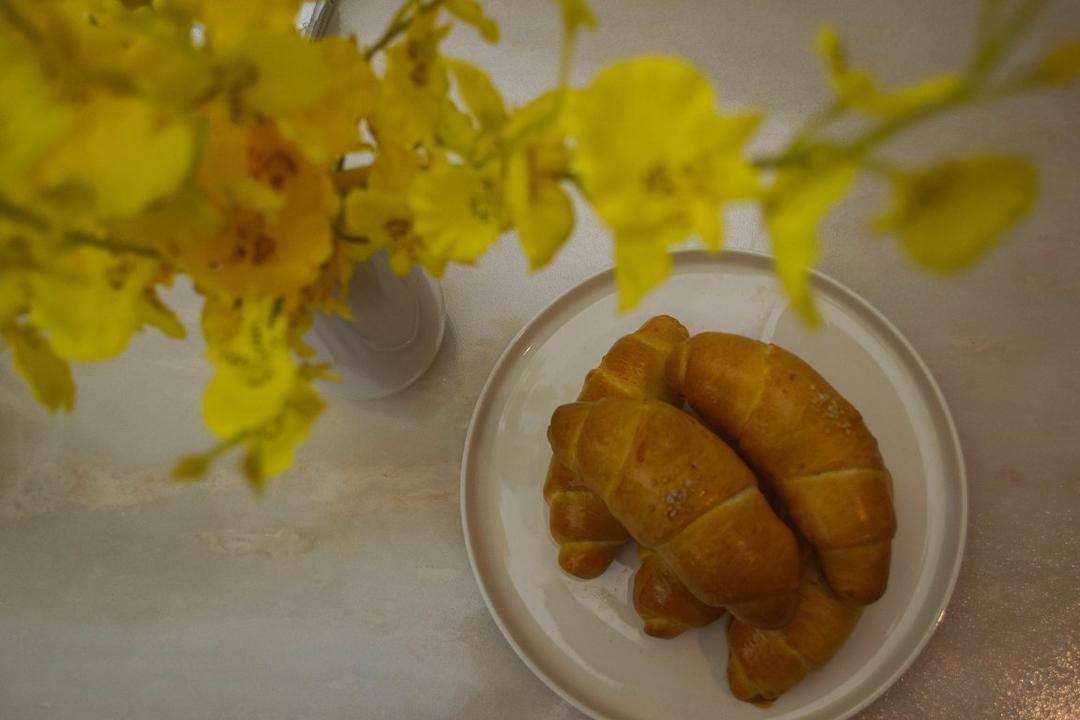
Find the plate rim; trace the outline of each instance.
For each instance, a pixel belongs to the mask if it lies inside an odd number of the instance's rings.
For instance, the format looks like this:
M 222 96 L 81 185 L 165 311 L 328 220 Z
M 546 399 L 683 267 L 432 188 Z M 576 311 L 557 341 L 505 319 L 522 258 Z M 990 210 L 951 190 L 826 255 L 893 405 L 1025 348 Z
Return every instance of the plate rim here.
M 884 682 L 835 720 L 845 720 L 869 706 L 892 687 L 922 653 L 942 622 L 956 587 L 966 548 L 969 512 L 967 470 L 958 430 L 944 394 L 929 367 L 909 340 L 886 316 L 867 300 L 843 283 L 815 268 L 809 268 L 810 284 L 825 286 L 838 293 L 885 328 L 900 344 L 914 362 L 931 391 L 944 420 L 956 464 L 960 520 L 957 548 L 944 592 L 935 608 L 936 620 L 929 625 L 907 656 Z M 464 542 L 473 577 L 489 613 L 506 641 L 529 670 L 559 697 L 593 720 L 614 720 L 583 703 L 545 673 L 521 647 L 497 609 L 481 577 L 471 536 L 468 496 L 468 479 L 472 470 L 471 454 L 480 420 L 497 380 L 514 349 L 548 314 L 588 286 L 609 279 L 614 282 L 614 267 L 608 267 L 581 280 L 559 294 L 535 313 L 507 343 L 492 367 L 476 400 L 465 437 L 461 461 L 459 501 Z M 775 262 L 772 254 L 741 248 L 726 248 L 719 253 L 696 249 L 672 251 L 672 275 L 680 264 L 704 261 L 720 264 L 731 258 L 758 264 Z

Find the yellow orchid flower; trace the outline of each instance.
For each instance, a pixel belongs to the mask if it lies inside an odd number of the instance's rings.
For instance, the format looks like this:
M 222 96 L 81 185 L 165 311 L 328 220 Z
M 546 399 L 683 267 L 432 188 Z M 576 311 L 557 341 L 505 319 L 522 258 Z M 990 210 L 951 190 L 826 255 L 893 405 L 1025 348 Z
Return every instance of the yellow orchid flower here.
M 99 218 L 128 217 L 175 190 L 187 177 L 192 167 L 195 154 L 195 136 L 186 123 L 169 119 L 139 99 L 99 96 L 78 108 L 78 127 L 72 129 L 72 136 L 61 144 L 62 149 L 43 162 L 39 177 L 44 190 L 54 195 L 63 192 L 70 194 L 81 190 L 88 193 Z
M 203 333 L 208 345 L 207 356 L 216 368 L 204 394 L 202 409 L 205 424 L 218 438 L 228 439 L 260 427 L 277 417 L 293 387 L 298 372 L 287 345 L 288 329 L 285 314 L 279 311 L 273 298 L 231 301 L 224 297 L 207 297 L 203 312 Z
M 572 164 L 585 193 L 600 217 L 615 230 L 617 242 L 651 243 L 665 247 L 696 233 L 709 248 L 719 248 L 721 241 L 719 209 L 723 202 L 752 197 L 759 191 L 755 171 L 741 156 L 742 147 L 759 123 L 757 115 L 722 115 L 716 110 L 714 93 L 707 79 L 691 65 L 670 57 L 652 56 L 616 63 L 602 70 L 587 88 L 573 96 L 568 109 L 567 127 L 576 142 Z M 640 283 L 620 287 L 622 306 L 629 307 L 638 302 Z M 646 253 L 628 252 L 623 257 L 643 257 Z
M 282 472 L 292 464 L 296 447 L 306 439 L 314 422 L 325 408 L 325 403 L 304 377 L 298 375 L 276 416 L 252 434 L 246 441 L 247 450 L 243 463 L 245 474 L 249 482 L 257 490 L 262 490 L 267 476 Z
M 505 212 L 497 180 L 490 171 L 469 166 L 440 165 L 418 174 L 410 187 L 408 201 L 414 217 L 416 231 L 435 257 L 459 263 L 472 263 L 496 240 L 504 225 Z
M 50 345 L 60 357 L 76 360 L 99 360 L 115 356 L 124 350 L 133 334 L 149 321 L 173 335 L 183 334 L 179 324 L 167 309 L 152 294 L 152 287 L 164 277 L 160 264 L 155 260 L 127 254 L 119 255 L 99 248 L 83 246 L 75 248 L 53 259 L 47 271 L 29 273 L 28 280 L 30 299 L 29 322 L 48 333 Z
M 939 271 L 955 271 L 970 265 L 1011 225 L 1029 211 L 1036 193 L 1036 173 L 1030 163 L 1024 159 L 981 153 L 971 157 L 943 162 L 918 172 L 897 174 L 893 178 L 894 198 L 892 207 L 875 221 L 874 228 L 879 232 L 899 233 L 904 248 L 911 257 L 925 267 Z
M 327 169 L 316 166 L 294 145 L 281 136 L 270 122 L 255 120 L 239 125 L 220 113 L 213 113 L 211 136 L 203 151 L 196 182 L 220 218 L 220 232 L 208 238 L 189 237 L 168 250 L 179 265 L 201 283 L 215 291 L 238 296 L 294 295 L 314 279 L 320 266 L 330 257 L 333 240 L 331 222 L 337 211 L 337 198 Z
M 435 254 L 416 230 L 414 213 L 408 202 L 408 193 L 413 180 L 421 170 L 419 160 L 413 153 L 392 143 L 384 143 L 370 170 L 366 186 L 351 189 L 344 202 L 344 228 L 348 238 L 345 248 L 346 255 L 356 261 L 363 261 L 379 250 L 387 249 L 391 269 L 398 274 L 405 274 L 417 263 L 436 276 L 441 275 L 445 267 L 446 258 Z
M 449 84 L 443 62 L 438 53 L 438 45 L 449 30 L 448 26 L 436 27 L 436 12 L 421 12 L 412 21 L 403 41 L 390 46 L 386 52 L 386 68 L 381 82 L 377 108 L 373 124 L 375 132 L 380 141 L 391 140 L 405 148 L 421 144 L 429 148 L 433 146 Z

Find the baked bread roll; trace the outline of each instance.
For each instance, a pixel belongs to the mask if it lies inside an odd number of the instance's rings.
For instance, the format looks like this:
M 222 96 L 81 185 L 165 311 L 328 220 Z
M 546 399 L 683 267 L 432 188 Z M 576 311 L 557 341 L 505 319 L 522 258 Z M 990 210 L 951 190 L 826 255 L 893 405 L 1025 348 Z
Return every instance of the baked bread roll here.
M 613 518 L 602 500 L 575 480 L 573 473 L 553 458 L 550 463 L 543 490 L 544 498 L 549 508 L 549 530 L 559 546 L 559 564 L 568 573 L 584 579 L 596 577 L 604 572 L 629 536 L 618 521 Z M 674 348 L 689 337 L 687 330 L 674 318 L 662 315 L 648 320 L 635 332 L 616 341 L 597 367 L 588 373 L 578 399 L 590 402 L 608 397 L 653 398 L 673 403 L 682 401 L 668 386 L 665 379 L 665 362 Z
M 727 636 L 729 655 L 727 675 L 732 692 L 741 700 L 762 704 L 768 703 L 797 684 L 810 672 L 822 666 L 832 658 L 849 636 L 861 613 L 862 606 L 839 599 L 824 582 L 811 557 L 804 563 L 799 591 L 799 604 L 791 623 L 782 629 L 770 630 L 753 627 L 736 619 L 729 624 Z
M 595 403 L 577 402 L 556 408 L 547 434 L 557 458 L 575 473 L 578 480 L 602 498 L 610 512 L 639 544 L 656 551 L 667 566 L 697 598 L 707 605 L 723 606 L 748 623 L 764 627 L 781 627 L 791 619 L 797 600 L 800 557 L 794 534 L 778 519 L 759 490 L 753 473 L 721 439 L 683 411 L 658 401 L 607 399 Z
M 895 523 L 890 476 L 883 463 L 877 444 L 858 411 L 805 362 L 784 349 L 740 336 L 721 333 L 699 333 L 684 344 L 669 358 L 668 382 L 681 393 L 696 413 L 728 440 L 781 499 L 795 526 L 815 548 L 828 583 L 840 597 L 864 605 L 878 600 L 886 588 Z
M 633 589 L 633 606 L 644 622 L 644 631 L 650 636 L 666 639 L 674 638 L 689 629 L 703 627 L 724 615 L 724 608 L 710 606 L 698 600 L 666 565 L 655 550 L 638 545 L 641 564 L 634 576 Z

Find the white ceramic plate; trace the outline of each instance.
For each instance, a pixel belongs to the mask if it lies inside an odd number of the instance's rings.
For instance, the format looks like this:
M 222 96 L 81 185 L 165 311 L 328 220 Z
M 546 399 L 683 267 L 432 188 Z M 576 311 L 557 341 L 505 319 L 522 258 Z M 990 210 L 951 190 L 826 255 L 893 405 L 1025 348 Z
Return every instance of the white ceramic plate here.
M 593 718 L 672 718 L 723 720 L 823 720 L 849 717 L 883 693 L 918 655 L 942 618 L 959 569 L 965 537 L 967 504 L 963 461 L 955 430 L 943 397 L 925 365 L 897 329 L 855 293 L 819 274 L 812 279 L 825 324 L 818 332 L 803 328 L 779 291 L 766 256 L 730 250 L 717 257 L 695 252 L 677 254 L 671 278 L 630 314 L 616 315 L 612 273 L 595 275 L 556 300 L 520 331 L 496 364 L 476 406 L 467 437 L 462 466 L 462 514 L 466 545 L 481 592 L 503 634 L 529 668 L 558 694 Z M 630 601 L 630 581 L 638 561 L 629 545 L 602 577 L 586 582 L 562 573 L 557 564 L 557 549 L 549 534 L 541 489 L 550 454 L 544 433 L 554 407 L 574 399 L 587 370 L 594 366 L 614 340 L 659 312 L 674 315 L 693 333 L 710 330 L 734 332 L 777 343 L 806 359 L 863 413 L 893 474 L 898 522 L 889 587 L 882 600 L 868 608 L 850 639 L 836 657 L 765 711 L 734 699 L 726 681 L 727 654 L 723 621 L 665 642 L 644 635 Z

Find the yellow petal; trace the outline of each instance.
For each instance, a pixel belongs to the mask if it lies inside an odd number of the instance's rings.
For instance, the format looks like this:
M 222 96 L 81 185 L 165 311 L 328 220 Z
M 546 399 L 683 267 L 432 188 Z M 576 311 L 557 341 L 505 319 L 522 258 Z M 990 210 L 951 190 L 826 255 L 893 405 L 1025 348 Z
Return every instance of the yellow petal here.
M 176 339 L 182 339 L 186 337 L 186 331 L 171 309 L 162 302 L 152 288 L 148 288 L 143 295 L 140 307 L 143 322 L 157 328 L 167 336 Z
M 415 154 L 403 146 L 390 142 L 382 142 L 379 147 L 378 153 L 371 167 L 370 182 L 370 188 L 389 191 L 404 192 L 409 186 L 413 178 L 420 170 L 420 160 Z
M 233 52 L 251 65 L 256 75 L 255 82 L 243 90 L 245 102 L 255 112 L 272 117 L 280 117 L 309 107 L 322 98 L 330 88 L 331 80 L 330 68 L 325 66 L 319 46 L 294 32 L 282 33 L 253 31 L 245 35 Z
M 0 270 L 0 328 L 16 317 L 25 308 L 28 297 L 28 284 L 23 274 L 12 270 Z M 0 260 L 4 259 L 0 255 Z
M 201 478 L 209 467 L 210 461 L 205 455 L 192 454 L 181 458 L 174 466 L 173 471 L 173 475 L 176 479 L 183 480 L 193 480 Z
M 38 171 L 41 160 L 52 146 L 71 129 L 78 119 L 73 108 L 54 97 L 55 91 L 42 70 L 34 60 L 33 46 L 28 44 L 19 36 L 0 33 L 0 97 L 18 100 L 4 103 L 0 127 L 0 188 L 10 201 L 34 195 L 27 181 Z
M 296 378 L 296 369 L 287 346 L 287 324 L 283 313 L 274 315 L 272 300 L 246 301 L 238 308 L 219 305 L 206 307 L 214 312 L 231 312 L 237 316 L 230 321 L 213 320 L 218 329 L 231 323 L 236 330 L 226 338 L 218 331 L 207 336 L 209 358 L 214 366 L 214 373 L 205 391 L 202 407 L 205 424 L 219 438 L 228 439 L 268 422 L 280 412 Z
M 709 250 L 717 250 L 721 247 L 723 234 L 718 210 L 709 203 L 696 203 L 691 210 L 692 222 L 694 231 L 700 238 Z
M 487 74 L 481 69 L 466 62 L 455 60 L 447 60 L 447 66 L 467 107 L 482 129 L 489 130 L 498 129 L 506 120 L 506 109 L 501 95 Z
M 392 44 L 386 51 L 386 67 L 382 80 L 374 124 L 379 141 L 392 140 L 403 147 L 412 148 L 418 144 L 432 146 L 448 87 L 445 67 L 438 53 L 439 45 L 447 30 L 435 27 L 436 12 L 421 13 L 411 22 L 404 42 Z
M 815 308 L 809 285 L 809 271 L 818 256 L 818 226 L 833 204 L 846 193 L 855 175 L 855 167 L 848 165 L 840 165 L 817 171 L 790 171 L 780 175 L 765 201 L 765 221 L 771 237 L 775 267 L 780 283 L 792 304 L 806 322 L 816 325 L 820 319 Z
M 409 192 L 409 204 L 415 219 L 415 230 L 425 240 L 434 256 L 462 263 L 470 263 L 480 256 L 497 237 L 501 229 L 503 214 L 498 188 L 493 178 L 479 169 L 467 166 L 439 166 L 417 176 Z
M 1061 43 L 1049 51 L 1040 62 L 1036 71 L 1036 77 L 1043 82 L 1059 84 L 1065 84 L 1071 81 L 1080 74 L 1080 40 L 1072 39 Z
M 2 335 L 11 351 L 14 368 L 26 380 L 36 400 L 52 411 L 60 409 L 69 411 L 73 408 L 75 391 L 70 369 L 67 362 L 56 354 L 45 339 L 35 327 L 21 325 L 10 325 L 2 330 Z
M 192 166 L 195 147 L 192 131 L 186 124 L 163 117 L 147 104 L 135 98 L 97 95 L 80 111 L 78 129 L 59 146 L 42 170 L 43 182 L 56 191 L 71 187 L 89 192 L 95 204 L 97 217 L 127 217 L 141 210 L 152 202 L 171 193 L 187 176 Z
M 662 283 L 670 272 L 671 261 L 664 241 L 650 241 L 634 239 L 615 238 L 615 278 L 618 289 L 618 307 L 622 312 L 634 308 L 645 294 Z
M 445 8 L 462 21 L 476 28 L 484 40 L 490 43 L 498 43 L 499 33 L 497 24 L 492 20 L 484 15 L 481 5 L 475 0 L 447 0 L 444 4 Z
M 242 99 L 243 105 L 262 116 L 275 118 L 282 134 L 297 143 L 312 160 L 321 164 L 332 162 L 345 153 L 354 149 L 360 141 L 359 122 L 374 112 L 378 89 L 374 74 L 351 38 L 328 38 L 312 41 L 292 32 L 250 32 L 232 52 L 256 73 L 256 80 L 244 89 Z
M 477 131 L 467 115 L 449 98 L 445 98 L 436 130 L 436 139 L 443 148 L 456 153 L 463 158 L 472 158 L 479 138 Z
M 31 323 L 48 332 L 51 345 L 60 356 L 76 360 L 98 360 L 115 356 L 124 350 L 133 334 L 140 329 L 145 319 L 145 293 L 158 278 L 159 268 L 155 261 L 128 255 L 118 255 L 93 247 L 81 247 L 57 258 L 47 272 L 35 273 L 29 279 L 32 297 L 30 316 Z
M 345 229 L 351 240 L 345 244 L 345 251 L 350 258 L 356 261 L 364 261 L 376 252 L 388 246 L 400 235 L 412 232 L 413 220 L 405 194 L 365 189 L 355 189 L 346 197 L 344 211 Z
M 254 30 L 267 30 L 280 33 L 295 32 L 295 24 L 301 0 L 204 0 L 198 2 L 199 14 L 206 26 L 210 42 L 220 48 L 233 46 Z
M 895 178 L 893 206 L 874 223 L 877 230 L 898 232 L 905 249 L 914 260 L 933 270 L 952 271 L 966 267 L 975 261 L 1013 224 L 1029 210 L 1036 193 L 1037 181 L 1036 172 L 1029 162 L 1020 158 L 983 154 L 963 159 L 946 161 L 921 172 L 899 175 Z
M 225 114 L 213 113 L 213 132 L 204 149 L 197 175 L 198 188 L 222 211 L 220 231 L 214 236 L 185 238 L 169 251 L 179 268 L 190 274 L 200 286 L 215 292 L 237 296 L 276 295 L 294 298 L 313 282 L 333 250 L 332 222 L 339 212 L 339 200 L 330 177 L 330 166 L 314 164 L 295 144 L 282 137 L 274 124 L 264 120 L 232 123 Z
M 574 221 L 573 208 L 569 197 L 555 181 L 542 177 L 534 177 L 530 169 L 528 157 L 524 151 L 512 155 L 508 163 L 506 195 L 509 214 L 529 263 L 530 270 L 535 270 L 547 264 L 566 240 L 572 230 Z
M 249 444 L 250 452 L 258 455 L 258 468 L 263 476 L 270 476 L 282 472 L 292 463 L 296 446 L 306 439 L 315 420 L 325 408 L 325 403 L 311 386 L 306 382 L 297 380 L 280 415 L 260 430 Z
M 224 347 L 239 331 L 243 320 L 243 316 L 234 302 L 227 297 L 214 295 L 206 295 L 200 320 L 201 332 L 208 347 Z

